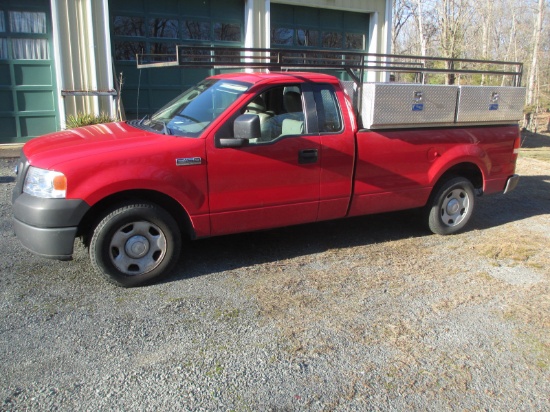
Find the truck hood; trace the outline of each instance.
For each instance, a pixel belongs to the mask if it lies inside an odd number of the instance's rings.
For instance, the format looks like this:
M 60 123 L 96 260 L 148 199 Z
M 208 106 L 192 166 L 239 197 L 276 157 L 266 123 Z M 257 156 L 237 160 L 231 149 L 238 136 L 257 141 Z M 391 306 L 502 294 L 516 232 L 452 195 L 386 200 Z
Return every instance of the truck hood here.
M 24 145 L 23 152 L 31 164 L 44 168 L 51 168 L 60 163 L 114 151 L 118 151 L 143 146 L 156 145 L 174 137 L 146 131 L 130 126 L 124 122 L 110 123 L 87 126 L 48 134 L 31 140 Z

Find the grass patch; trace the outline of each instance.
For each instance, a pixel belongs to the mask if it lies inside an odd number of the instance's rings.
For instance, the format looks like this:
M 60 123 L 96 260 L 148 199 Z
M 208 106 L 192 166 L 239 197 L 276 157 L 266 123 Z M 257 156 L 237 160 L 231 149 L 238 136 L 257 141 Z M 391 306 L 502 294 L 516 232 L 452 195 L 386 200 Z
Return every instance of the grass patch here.
M 503 314 L 505 319 L 524 325 L 531 325 L 535 331 L 539 331 L 542 334 L 548 335 L 546 331 L 550 331 L 550 318 L 548 315 L 550 312 L 550 292 L 547 285 L 535 285 L 528 289 L 523 291 L 522 295 L 517 294 L 515 302 L 510 302 Z
M 550 133 L 532 133 L 525 130 L 522 134 L 522 141 L 520 153 L 520 157 L 529 158 L 550 162 Z
M 231 309 L 219 309 L 219 308 L 214 311 L 214 317 L 216 320 L 223 321 L 229 321 L 237 319 L 240 315 L 240 310 L 235 308 Z
M 509 260 L 520 263 L 527 263 L 531 267 L 546 267 L 550 266 L 550 257 L 546 251 L 550 250 L 550 238 L 530 232 L 528 233 L 522 233 L 517 229 L 508 228 L 507 230 L 498 230 L 499 234 L 490 233 L 474 247 L 478 254 L 484 257 L 494 260 Z
M 538 149 L 521 149 L 520 152 L 520 156 L 526 158 L 530 158 L 548 162 L 550 162 L 550 149 L 548 148 L 542 148 Z

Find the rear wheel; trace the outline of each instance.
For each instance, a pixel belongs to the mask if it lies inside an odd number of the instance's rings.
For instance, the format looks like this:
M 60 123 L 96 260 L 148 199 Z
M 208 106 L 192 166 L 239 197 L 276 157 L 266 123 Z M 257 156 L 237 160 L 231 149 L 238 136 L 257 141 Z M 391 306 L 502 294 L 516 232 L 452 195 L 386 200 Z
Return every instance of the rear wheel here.
M 456 233 L 462 230 L 471 218 L 474 209 L 475 199 L 474 188 L 471 182 L 465 178 L 461 177 L 455 177 L 444 182 L 435 193 L 432 197 L 431 201 L 428 205 L 428 224 L 431 231 L 436 234 L 445 235 Z
M 178 259 L 181 247 L 181 235 L 177 224 L 170 214 L 158 206 L 150 203 L 141 203 L 137 204 L 125 204 L 117 206 L 101 220 L 94 230 L 91 238 L 89 251 L 92 264 L 97 271 L 111 282 L 121 286 L 128 287 L 141 285 L 161 276 L 172 268 Z

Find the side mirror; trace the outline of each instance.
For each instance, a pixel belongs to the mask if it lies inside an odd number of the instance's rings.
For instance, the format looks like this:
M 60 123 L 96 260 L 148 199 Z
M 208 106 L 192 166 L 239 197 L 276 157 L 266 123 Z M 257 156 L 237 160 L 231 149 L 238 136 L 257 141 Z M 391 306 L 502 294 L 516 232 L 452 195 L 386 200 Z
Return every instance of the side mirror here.
M 261 136 L 260 120 L 258 115 L 254 114 L 243 114 L 235 119 L 233 126 L 233 138 L 227 138 L 227 137 L 219 139 L 219 147 L 240 147 L 248 143 L 249 140 L 257 138 Z
M 238 139 L 244 139 L 248 140 L 261 137 L 261 133 L 260 120 L 258 115 L 254 114 L 242 114 L 235 120 L 233 129 L 234 133 L 234 137 Z

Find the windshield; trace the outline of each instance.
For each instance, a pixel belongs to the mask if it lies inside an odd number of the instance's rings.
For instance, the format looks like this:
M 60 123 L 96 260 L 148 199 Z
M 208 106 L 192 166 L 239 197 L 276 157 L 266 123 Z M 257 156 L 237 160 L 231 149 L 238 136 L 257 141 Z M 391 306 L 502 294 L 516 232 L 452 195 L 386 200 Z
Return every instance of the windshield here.
M 143 120 L 143 125 L 166 134 L 178 135 L 192 137 L 197 137 L 224 111 L 245 92 L 250 88 L 250 84 L 235 81 L 225 80 L 207 79 L 186 91 L 151 116 L 150 120 Z

